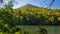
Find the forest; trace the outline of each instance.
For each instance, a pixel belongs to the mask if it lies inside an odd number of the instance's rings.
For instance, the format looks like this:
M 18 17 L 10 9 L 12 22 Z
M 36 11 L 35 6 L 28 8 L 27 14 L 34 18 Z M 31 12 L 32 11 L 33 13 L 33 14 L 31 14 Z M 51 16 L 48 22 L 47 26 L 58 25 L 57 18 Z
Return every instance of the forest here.
M 33 34 L 33 33 L 30 33 L 26 31 L 22 31 L 20 27 L 17 27 L 17 26 L 21 26 L 21 25 L 60 25 L 60 9 L 49 9 L 49 8 L 41 8 L 41 7 L 38 7 L 30 4 L 28 4 L 20 8 L 16 9 L 11 8 L 13 7 L 12 3 L 10 2 L 7 4 L 5 4 L 3 8 L 0 8 L 0 34 Z M 20 33 L 23 32 L 23 33 Z M 40 27 L 39 27 L 40 28 Z M 41 30 L 41 29 L 40 30 Z

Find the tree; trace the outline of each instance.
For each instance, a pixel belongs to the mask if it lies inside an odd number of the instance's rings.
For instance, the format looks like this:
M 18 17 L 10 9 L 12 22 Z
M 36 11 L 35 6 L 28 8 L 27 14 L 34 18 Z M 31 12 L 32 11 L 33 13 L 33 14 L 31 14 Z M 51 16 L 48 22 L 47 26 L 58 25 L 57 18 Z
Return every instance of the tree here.
M 16 17 L 12 14 L 14 14 L 13 11 L 12 6 L 13 8 L 12 1 L 9 1 L 11 2 L 7 2 L 9 3 L 4 5 L 6 6 L 1 10 L 0 14 L 1 18 L 5 21 L 3 22 L 6 23 L 10 25 L 10 27 L 16 26 L 17 22 Z

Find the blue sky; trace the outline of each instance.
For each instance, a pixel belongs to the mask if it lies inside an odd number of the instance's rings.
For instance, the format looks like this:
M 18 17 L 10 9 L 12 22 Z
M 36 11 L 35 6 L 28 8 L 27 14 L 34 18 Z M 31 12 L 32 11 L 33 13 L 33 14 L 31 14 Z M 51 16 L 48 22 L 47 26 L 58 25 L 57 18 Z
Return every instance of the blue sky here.
M 50 4 L 49 3 L 52 1 L 50 0 L 46 0 L 46 3 L 45 0 L 14 0 L 17 2 L 14 3 L 14 7 L 12 8 L 18 8 L 23 6 L 29 3 L 30 4 L 35 5 L 41 7 L 48 7 L 46 6 Z M 60 0 L 55 0 L 55 1 L 51 7 L 52 8 L 60 8 Z M 6 4 L 8 2 L 9 1 L 5 0 L 4 0 Z
M 52 6 L 52 8 L 60 8 L 60 0 L 55 0 L 55 1 Z
M 33 5 L 35 5 L 41 7 L 46 7 L 48 3 L 52 2 L 51 1 L 51 0 L 48 1 L 48 0 L 45 1 L 47 2 L 44 2 L 45 0 L 41 1 L 43 0 L 15 0 L 19 3 L 15 4 L 14 8 L 17 8 L 25 5 L 29 3 Z M 55 0 L 55 1 L 51 7 L 52 8 L 60 8 L 60 0 Z

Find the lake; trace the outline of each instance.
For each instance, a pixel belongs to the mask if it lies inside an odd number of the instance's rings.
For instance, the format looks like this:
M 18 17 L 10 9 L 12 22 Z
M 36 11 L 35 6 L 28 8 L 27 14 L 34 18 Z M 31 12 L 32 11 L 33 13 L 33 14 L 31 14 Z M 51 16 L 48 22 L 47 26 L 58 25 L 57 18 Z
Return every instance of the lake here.
M 41 28 L 45 28 L 47 30 L 48 34 L 60 34 L 60 26 L 40 26 Z M 35 32 L 33 33 L 37 34 L 38 29 L 39 30 L 38 26 L 34 26 L 26 25 L 28 26 L 23 25 L 25 26 L 19 26 L 23 29 L 21 30 L 26 30 L 30 32 Z

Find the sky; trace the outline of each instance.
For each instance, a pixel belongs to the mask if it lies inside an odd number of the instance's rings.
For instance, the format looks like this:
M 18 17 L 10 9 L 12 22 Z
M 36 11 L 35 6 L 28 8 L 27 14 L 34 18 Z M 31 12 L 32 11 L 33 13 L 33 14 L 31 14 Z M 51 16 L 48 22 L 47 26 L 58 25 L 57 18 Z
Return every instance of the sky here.
M 51 0 L 14 0 L 17 2 L 14 3 L 14 7 L 12 8 L 18 8 L 23 6 L 27 4 L 31 4 L 39 7 L 47 7 L 51 2 Z M 52 6 L 50 7 L 53 8 L 60 8 L 60 3 L 59 5 L 60 1 L 60 0 L 55 0 Z M 4 0 L 6 4 L 8 2 L 9 1 L 5 0 Z
M 55 1 L 52 6 L 52 8 L 60 8 L 60 0 L 55 0 Z

